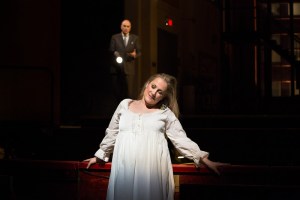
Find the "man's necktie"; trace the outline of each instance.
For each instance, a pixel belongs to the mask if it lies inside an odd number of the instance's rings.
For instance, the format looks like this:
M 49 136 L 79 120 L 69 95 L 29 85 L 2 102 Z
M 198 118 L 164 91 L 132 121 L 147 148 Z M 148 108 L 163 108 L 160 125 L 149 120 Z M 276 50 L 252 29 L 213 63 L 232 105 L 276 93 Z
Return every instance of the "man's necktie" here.
M 127 45 L 127 37 L 129 36 L 124 36 L 124 42 L 125 48 Z

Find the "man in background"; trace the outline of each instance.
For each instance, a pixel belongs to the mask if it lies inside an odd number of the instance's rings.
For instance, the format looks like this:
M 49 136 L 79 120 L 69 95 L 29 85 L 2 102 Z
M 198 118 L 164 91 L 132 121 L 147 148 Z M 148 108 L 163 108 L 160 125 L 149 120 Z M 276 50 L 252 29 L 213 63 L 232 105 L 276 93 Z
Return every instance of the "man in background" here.
M 134 86 L 137 85 L 135 76 L 136 72 L 136 67 L 135 62 L 136 58 L 141 55 L 141 48 L 138 36 L 134 34 L 130 33 L 131 29 L 131 23 L 127 18 L 121 22 L 121 32 L 113 35 L 111 38 L 109 50 L 113 55 L 113 62 L 111 68 L 112 77 L 114 93 L 118 101 L 120 101 L 125 98 L 135 98 L 135 91 Z

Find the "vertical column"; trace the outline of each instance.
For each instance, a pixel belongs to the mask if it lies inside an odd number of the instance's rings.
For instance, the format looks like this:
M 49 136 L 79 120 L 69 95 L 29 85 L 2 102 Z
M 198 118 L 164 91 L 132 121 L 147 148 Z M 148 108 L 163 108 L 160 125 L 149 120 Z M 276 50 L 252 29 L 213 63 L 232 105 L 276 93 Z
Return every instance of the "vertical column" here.
M 139 36 L 142 48 L 142 54 L 137 63 L 137 81 L 138 87 L 136 88 L 141 88 L 143 83 L 151 74 L 156 73 L 157 53 L 157 0 L 125 0 L 125 17 L 131 19 L 133 26 L 131 31 Z

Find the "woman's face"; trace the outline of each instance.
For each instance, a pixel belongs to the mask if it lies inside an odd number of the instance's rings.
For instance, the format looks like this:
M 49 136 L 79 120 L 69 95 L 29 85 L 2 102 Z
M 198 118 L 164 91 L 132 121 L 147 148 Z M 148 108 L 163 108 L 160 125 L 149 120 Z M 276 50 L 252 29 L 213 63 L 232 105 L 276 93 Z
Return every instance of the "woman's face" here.
M 166 94 L 167 88 L 167 83 L 163 79 L 158 77 L 158 78 L 155 79 L 147 84 L 146 87 L 144 91 L 144 100 L 147 106 L 154 106 L 164 98 Z

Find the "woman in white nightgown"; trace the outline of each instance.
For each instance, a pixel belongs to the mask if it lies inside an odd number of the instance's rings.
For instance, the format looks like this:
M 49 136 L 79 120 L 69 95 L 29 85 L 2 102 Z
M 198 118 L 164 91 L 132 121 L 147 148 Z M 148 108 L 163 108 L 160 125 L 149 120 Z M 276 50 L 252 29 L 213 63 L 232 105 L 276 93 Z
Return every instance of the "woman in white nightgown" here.
M 100 144 L 99 150 L 95 153 L 95 157 L 85 160 L 89 162 L 87 168 L 96 163 L 99 159 L 107 162 L 112 152 L 112 165 L 107 194 L 107 200 L 174 200 L 174 184 L 172 164 L 169 152 L 167 138 L 169 139 L 180 154 L 194 162 L 197 168 L 202 163 L 217 173 L 220 163 L 215 162 L 208 160 L 208 152 L 200 150 L 197 144 L 188 138 L 178 119 L 179 110 L 176 98 L 177 83 L 175 78 L 167 74 L 157 74 L 150 77 L 144 86 L 138 100 L 126 99 L 121 101 L 114 114 L 106 131 L 106 135 Z

